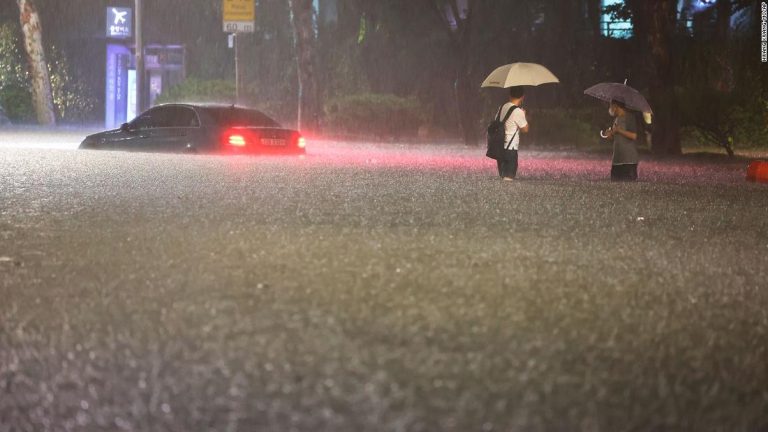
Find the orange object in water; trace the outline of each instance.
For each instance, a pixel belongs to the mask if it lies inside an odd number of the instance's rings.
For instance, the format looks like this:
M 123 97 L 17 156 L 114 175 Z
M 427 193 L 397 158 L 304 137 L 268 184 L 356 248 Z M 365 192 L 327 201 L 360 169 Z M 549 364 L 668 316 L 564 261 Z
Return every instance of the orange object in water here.
M 755 182 L 763 182 L 768 183 L 768 162 L 764 161 L 753 161 L 749 166 L 747 172 L 747 180 Z

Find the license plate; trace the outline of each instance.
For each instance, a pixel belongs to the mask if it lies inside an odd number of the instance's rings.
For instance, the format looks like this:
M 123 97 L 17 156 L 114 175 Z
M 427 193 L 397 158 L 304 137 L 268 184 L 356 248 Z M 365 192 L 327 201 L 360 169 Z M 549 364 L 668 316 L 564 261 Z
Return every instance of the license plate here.
M 269 146 L 285 146 L 286 144 L 286 140 L 284 139 L 266 138 L 262 138 L 261 141 L 262 145 Z

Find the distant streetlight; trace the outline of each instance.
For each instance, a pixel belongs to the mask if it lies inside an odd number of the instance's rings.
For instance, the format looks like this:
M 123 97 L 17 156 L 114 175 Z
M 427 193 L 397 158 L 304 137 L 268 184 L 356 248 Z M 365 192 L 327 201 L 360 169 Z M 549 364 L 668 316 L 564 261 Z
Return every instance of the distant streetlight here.
M 144 71 L 143 44 L 142 29 L 142 0 L 135 0 L 135 45 L 136 67 L 136 110 L 137 114 L 144 111 L 143 101 Z

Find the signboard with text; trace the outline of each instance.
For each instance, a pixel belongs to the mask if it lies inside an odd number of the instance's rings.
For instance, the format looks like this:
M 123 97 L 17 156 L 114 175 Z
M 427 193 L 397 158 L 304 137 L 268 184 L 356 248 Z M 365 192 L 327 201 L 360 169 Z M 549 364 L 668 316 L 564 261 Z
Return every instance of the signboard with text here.
M 129 88 L 129 70 L 132 54 L 128 48 L 120 44 L 107 44 L 106 69 L 105 110 L 105 127 L 110 128 L 117 127 L 128 120 L 128 111 L 135 111 L 135 107 L 131 108 L 128 105 L 131 97 L 130 93 L 132 89 Z
M 132 37 L 132 8 L 111 7 L 107 7 L 106 28 L 106 37 L 114 39 L 128 39 Z
M 255 12 L 255 0 L 223 0 L 223 31 L 230 33 L 250 33 L 254 32 Z

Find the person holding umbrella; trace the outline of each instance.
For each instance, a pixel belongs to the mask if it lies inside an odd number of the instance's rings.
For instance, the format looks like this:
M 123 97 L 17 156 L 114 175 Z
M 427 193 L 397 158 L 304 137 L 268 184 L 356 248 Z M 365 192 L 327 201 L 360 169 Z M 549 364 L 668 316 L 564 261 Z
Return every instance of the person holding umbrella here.
M 652 109 L 642 94 L 635 89 L 626 85 L 626 81 L 622 83 L 601 83 L 587 89 L 584 93 L 603 101 L 609 102 L 609 114 L 615 119 L 612 127 L 605 131 L 601 131 L 601 138 L 613 140 L 613 151 L 611 175 L 611 181 L 636 181 L 638 177 L 637 171 L 639 159 L 637 147 L 638 139 L 645 133 L 642 129 L 644 120 L 638 120 L 638 113 L 641 112 L 650 119 L 652 114 Z
M 549 83 L 558 83 L 559 81 L 548 69 L 541 65 L 530 63 L 513 63 L 498 68 L 491 73 L 482 84 L 483 88 L 493 87 L 509 89 L 509 100 L 499 108 L 495 119 L 489 126 L 487 157 L 497 160 L 497 167 L 499 175 L 504 181 L 511 181 L 516 177 L 518 166 L 518 153 L 521 134 L 530 132 L 525 110 L 522 107 L 525 96 L 524 86 L 536 86 Z
M 629 113 L 625 102 L 619 98 L 610 101 L 609 114 L 615 118 L 613 126 L 601 134 L 604 138 L 613 140 L 613 152 L 611 174 L 611 181 L 636 181 L 638 177 L 637 171 L 639 159 L 639 156 L 636 143 L 638 139 L 638 128 L 636 117 L 633 113 Z
M 499 175 L 504 181 L 511 181 L 516 177 L 518 166 L 518 153 L 520 141 L 520 134 L 529 132 L 529 126 L 526 117 L 526 113 L 522 106 L 525 96 L 523 86 L 514 86 L 509 89 L 509 101 L 501 107 L 499 113 L 502 118 L 506 119 L 504 122 L 505 142 L 506 144 L 504 153 L 497 160 L 497 167 Z

